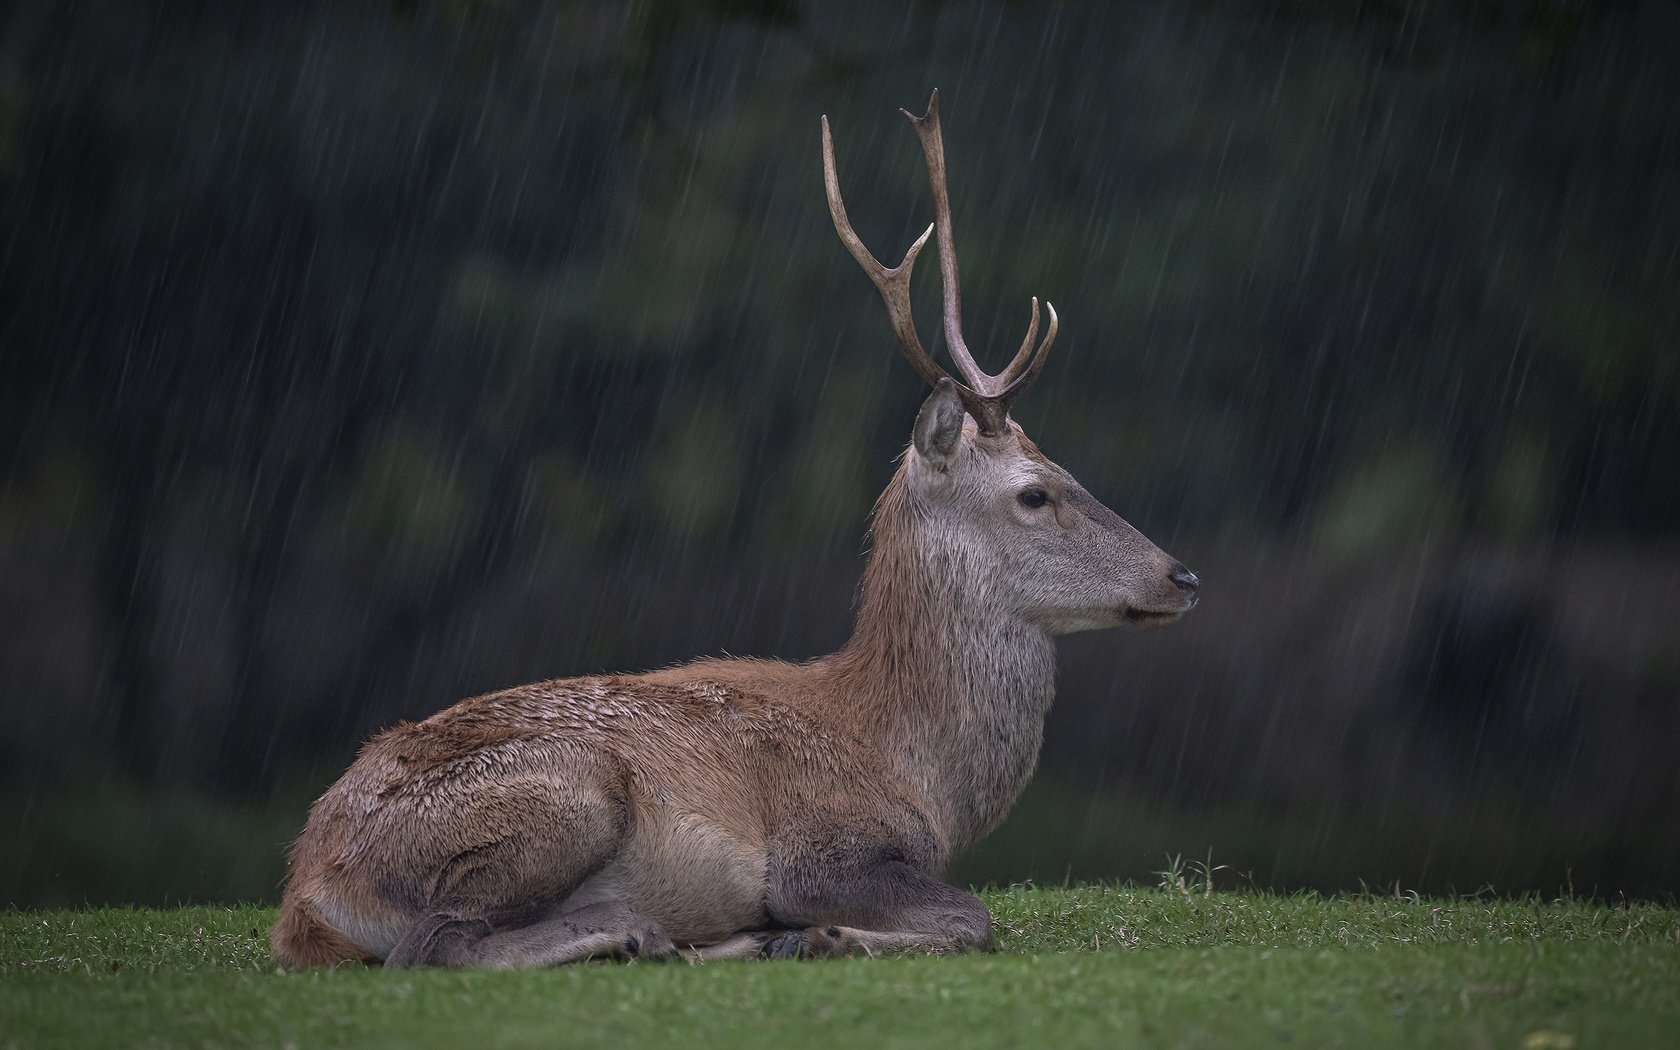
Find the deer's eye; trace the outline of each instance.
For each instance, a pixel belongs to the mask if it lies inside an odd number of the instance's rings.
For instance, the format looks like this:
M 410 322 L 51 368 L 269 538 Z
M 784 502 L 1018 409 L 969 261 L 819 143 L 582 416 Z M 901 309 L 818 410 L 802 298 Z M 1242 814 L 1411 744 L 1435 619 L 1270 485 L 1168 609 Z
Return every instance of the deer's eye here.
M 1042 508 L 1049 500 L 1048 494 L 1043 488 L 1033 487 L 1025 489 L 1019 493 L 1018 500 L 1024 506 L 1030 509 Z

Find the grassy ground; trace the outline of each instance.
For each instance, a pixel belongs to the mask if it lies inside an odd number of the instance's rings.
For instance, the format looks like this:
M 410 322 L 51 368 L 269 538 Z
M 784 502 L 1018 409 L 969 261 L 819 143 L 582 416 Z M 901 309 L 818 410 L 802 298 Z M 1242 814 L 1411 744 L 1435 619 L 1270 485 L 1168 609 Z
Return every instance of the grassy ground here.
M 1101 887 L 1003 890 L 987 894 L 999 924 L 998 953 L 963 957 L 761 963 L 588 965 L 534 972 L 384 972 L 357 967 L 305 974 L 276 974 L 264 941 L 270 908 L 8 912 L 0 916 L 0 1046 L 539 1046 L 674 1043 L 686 1046 L 996 1046 L 1457 1045 L 1522 1048 L 1680 1046 L 1680 910 L 1649 905 L 1607 907 L 1574 902 L 1204 894 L 1191 882 L 1187 892 Z

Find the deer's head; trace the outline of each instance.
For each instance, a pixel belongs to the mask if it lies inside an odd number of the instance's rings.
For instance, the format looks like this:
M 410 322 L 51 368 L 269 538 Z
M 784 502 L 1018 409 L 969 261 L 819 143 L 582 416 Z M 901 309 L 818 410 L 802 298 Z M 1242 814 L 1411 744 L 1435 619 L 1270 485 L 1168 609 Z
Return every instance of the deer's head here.
M 824 173 L 829 209 L 840 238 L 880 291 L 904 356 L 933 387 L 916 420 L 903 471 L 904 495 L 953 570 L 983 581 L 987 596 L 1056 634 L 1135 623 L 1155 626 L 1175 619 L 1196 604 L 1198 578 L 1089 493 L 1069 473 L 1045 457 L 1009 415 L 1010 404 L 1039 374 L 1059 328 L 1055 309 L 1047 303 L 1048 327 L 1039 341 L 1040 306 L 1034 297 L 1027 335 L 1010 364 L 996 376 L 979 369 L 961 332 L 959 284 L 936 93 L 922 118 L 905 111 L 924 148 L 935 207 L 935 220 L 893 269 L 879 263 L 852 230 L 839 189 L 832 139 L 826 117 L 822 119 Z M 909 283 L 916 256 L 937 230 L 946 342 L 961 379 L 954 378 L 929 356 L 918 338 L 910 306 Z

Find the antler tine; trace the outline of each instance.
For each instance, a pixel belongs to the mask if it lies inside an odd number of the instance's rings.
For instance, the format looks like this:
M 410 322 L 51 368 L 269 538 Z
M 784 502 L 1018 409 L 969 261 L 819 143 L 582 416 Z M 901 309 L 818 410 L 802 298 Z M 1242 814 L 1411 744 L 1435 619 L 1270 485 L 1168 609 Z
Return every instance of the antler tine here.
M 997 379 L 979 368 L 963 337 L 960 312 L 961 299 L 938 107 L 939 95 L 935 88 L 923 116 L 917 117 L 906 110 L 900 109 L 916 132 L 924 150 L 935 209 L 943 298 L 944 331 L 952 359 L 973 388 L 983 394 L 994 395 L 998 388 Z
M 995 397 L 1006 406 L 1035 380 L 1042 369 L 1058 332 L 1059 320 L 1054 306 L 1047 301 L 1045 305 L 1049 316 L 1049 324 L 1044 338 L 1029 364 L 1002 389 Z M 1029 331 L 1028 343 L 1030 344 L 1033 332 Z M 1034 328 L 1037 319 L 1035 309 Z M 1011 370 L 1015 366 L 1012 361 Z
M 1031 297 L 1031 311 L 1028 331 L 1019 350 L 1009 364 L 999 376 L 999 387 L 1007 388 L 1027 364 L 1035 346 L 1039 323 L 1039 310 L 1037 296 Z
M 824 177 L 828 205 L 834 225 L 843 244 L 876 286 L 888 309 L 891 323 L 903 353 L 918 373 L 932 386 L 949 375 L 929 355 L 919 340 L 909 300 L 909 283 L 915 260 L 934 229 L 933 224 L 912 244 L 898 267 L 889 268 L 880 263 L 865 246 L 850 224 L 839 186 L 832 138 L 828 120 L 825 114 L 821 119 Z

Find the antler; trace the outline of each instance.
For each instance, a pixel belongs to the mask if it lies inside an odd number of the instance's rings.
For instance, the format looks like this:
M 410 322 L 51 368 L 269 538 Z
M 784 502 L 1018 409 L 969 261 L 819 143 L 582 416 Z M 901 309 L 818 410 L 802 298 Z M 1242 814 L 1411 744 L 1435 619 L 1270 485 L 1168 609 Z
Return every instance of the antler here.
M 909 299 L 909 284 L 914 262 L 930 234 L 937 231 L 944 310 L 944 329 L 952 358 L 967 383 L 951 380 L 967 411 L 974 417 L 982 434 L 1005 433 L 1009 405 L 1039 374 L 1059 328 L 1055 308 L 1046 302 L 1050 322 L 1043 341 L 1035 346 L 1039 325 L 1038 299 L 1033 297 L 1028 332 L 1019 350 L 1004 371 L 994 376 L 980 369 L 968 348 L 961 331 L 960 290 L 938 113 L 938 90 L 933 91 L 926 114 L 918 118 L 903 109 L 923 145 L 936 212 L 935 223 L 914 242 L 897 268 L 887 268 L 874 258 L 851 227 L 839 189 L 831 134 L 826 116 L 822 118 L 824 178 L 830 212 L 839 237 L 881 293 L 901 349 L 918 373 L 931 385 L 950 375 L 927 354 L 916 331 Z

